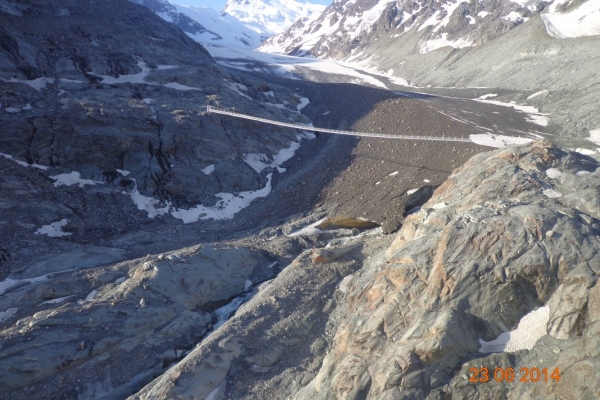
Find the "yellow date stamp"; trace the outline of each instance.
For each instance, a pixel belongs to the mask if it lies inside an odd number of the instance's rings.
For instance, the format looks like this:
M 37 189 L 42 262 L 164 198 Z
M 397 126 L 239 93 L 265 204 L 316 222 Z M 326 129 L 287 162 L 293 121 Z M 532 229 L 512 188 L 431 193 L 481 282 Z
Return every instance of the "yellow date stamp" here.
M 489 369 L 486 367 L 471 367 L 469 370 L 470 375 L 469 382 L 477 383 L 496 382 L 525 382 L 529 383 L 540 382 L 547 382 L 552 381 L 559 382 L 561 378 L 559 368 L 555 368 L 552 372 L 547 368 L 541 368 L 535 367 L 531 368 L 525 367 L 520 368 L 517 373 L 513 367 L 503 368 L 499 367 L 494 369 Z

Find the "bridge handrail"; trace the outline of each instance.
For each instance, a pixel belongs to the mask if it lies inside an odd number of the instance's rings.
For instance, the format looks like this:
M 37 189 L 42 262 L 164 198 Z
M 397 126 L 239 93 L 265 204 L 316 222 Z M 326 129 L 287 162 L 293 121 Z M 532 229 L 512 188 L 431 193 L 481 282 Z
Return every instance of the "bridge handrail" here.
M 210 105 L 207 105 L 206 111 L 208 114 L 213 113 L 221 114 L 265 123 L 274 125 L 287 127 L 304 130 L 327 133 L 346 135 L 361 137 L 383 138 L 390 139 L 419 140 L 440 141 L 473 143 L 470 139 L 461 137 L 448 137 L 426 136 L 404 135 L 397 135 L 370 133 L 356 132 L 323 128 L 316 127 L 304 124 L 296 124 L 277 121 L 253 116 L 237 112 L 224 109 Z

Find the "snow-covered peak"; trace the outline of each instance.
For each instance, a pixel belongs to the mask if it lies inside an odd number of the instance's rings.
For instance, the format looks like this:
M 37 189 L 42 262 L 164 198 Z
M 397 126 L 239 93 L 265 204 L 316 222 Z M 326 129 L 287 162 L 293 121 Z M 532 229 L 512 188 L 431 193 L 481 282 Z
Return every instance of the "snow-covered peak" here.
M 542 18 L 550 35 L 561 38 L 600 35 L 600 0 L 586 0 L 582 2 L 566 0 L 432 0 L 425 2 L 418 0 L 335 0 L 321 15 L 311 21 L 298 22 L 283 33 L 272 37 L 263 44 L 261 50 L 270 52 L 299 55 L 312 55 L 325 58 L 350 59 L 376 43 L 381 48 L 387 47 L 380 41 L 395 42 L 409 40 L 412 48 L 421 53 L 426 53 L 445 48 L 461 48 L 477 46 L 496 38 L 532 19 Z
M 222 12 L 232 15 L 242 22 L 249 28 L 253 30 L 265 38 L 283 32 L 300 19 L 310 18 L 314 18 L 322 13 L 326 8 L 324 5 L 314 4 L 304 0 L 228 0 Z
M 233 16 L 218 12 L 211 8 L 174 5 L 165 0 L 128 0 L 134 3 L 142 5 L 148 8 L 165 20 L 175 25 L 197 42 L 205 44 L 213 44 L 231 47 L 251 48 L 255 48 L 261 44 L 261 38 L 259 34 L 247 27 Z
M 166 0 L 128 0 L 134 3 L 145 6 L 167 21 L 177 26 L 193 39 L 200 43 L 243 48 L 256 48 L 267 38 L 273 35 L 284 31 L 291 26 L 299 19 L 316 18 L 324 10 L 326 6 L 311 3 L 305 0 L 229 0 L 223 10 L 219 12 L 207 7 L 196 7 L 173 4 Z

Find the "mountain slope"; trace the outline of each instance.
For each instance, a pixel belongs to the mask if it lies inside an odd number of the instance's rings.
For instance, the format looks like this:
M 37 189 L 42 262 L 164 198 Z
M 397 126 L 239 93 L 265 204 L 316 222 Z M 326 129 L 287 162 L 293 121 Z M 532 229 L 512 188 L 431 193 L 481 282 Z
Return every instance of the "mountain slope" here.
M 169 361 L 181 356 L 176 350 L 190 346 L 211 326 L 211 305 L 243 292 L 248 278 L 259 282 L 274 273 L 264 256 L 254 252 L 197 247 L 183 252 L 186 269 L 163 264 L 166 270 L 141 267 L 160 281 L 154 288 L 145 275 L 128 282 L 130 260 L 145 255 L 198 243 L 208 228 L 210 242 L 229 230 L 237 233 L 239 225 L 227 221 L 258 197 L 265 197 L 285 170 L 277 167 L 292 156 L 305 136 L 293 131 L 200 115 L 199 111 L 208 104 L 230 107 L 267 118 L 309 122 L 298 113 L 299 98 L 285 88 L 220 68 L 202 46 L 146 8 L 124 0 L 90 1 L 18 0 L 0 3 L 0 185 L 0 363 L 6 372 L 0 376 L 0 397 L 26 400 L 43 398 L 122 399 L 150 381 Z M 105 296 L 91 286 L 101 282 L 121 292 Z M 251 156 L 266 164 L 257 169 L 246 162 Z M 110 272 L 96 268 L 123 261 Z M 268 275 L 252 277 L 260 266 Z M 31 330 L 17 328 L 24 322 Z
M 299 21 L 283 33 L 270 38 L 260 47 L 262 51 L 336 59 L 356 63 L 361 67 L 406 80 L 417 87 L 487 87 L 511 91 L 501 100 L 532 105 L 551 116 L 547 132 L 583 137 L 600 128 L 600 118 L 594 107 L 600 94 L 600 77 L 596 72 L 600 52 L 598 6 L 599 0 L 589 0 L 574 4 L 564 1 L 542 2 L 535 0 L 512 1 L 436 0 L 425 3 L 408 0 L 339 0 L 330 5 L 321 16 L 310 22 Z
M 300 51 L 318 56 L 339 58 L 350 56 L 352 51 L 359 50 L 366 46 L 364 42 L 376 38 L 398 38 L 410 31 L 420 32 L 420 39 L 417 45 L 420 52 L 426 53 L 445 46 L 460 48 L 480 45 L 505 33 L 537 15 L 547 7 L 548 3 L 535 0 L 506 1 L 444 0 L 435 0 L 425 3 L 408 0 L 338 0 L 328 7 L 324 13 L 309 24 L 294 26 L 281 34 L 269 39 L 263 47 L 264 50 L 291 53 Z M 561 0 L 551 9 L 560 9 Z

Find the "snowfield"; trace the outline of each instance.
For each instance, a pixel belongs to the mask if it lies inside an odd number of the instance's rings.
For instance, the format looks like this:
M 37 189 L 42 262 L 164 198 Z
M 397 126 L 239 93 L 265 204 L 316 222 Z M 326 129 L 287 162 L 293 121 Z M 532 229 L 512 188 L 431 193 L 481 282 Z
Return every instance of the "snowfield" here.
M 217 43 L 226 46 L 249 48 L 257 48 L 261 43 L 261 39 L 260 34 L 253 29 L 251 29 L 233 16 L 226 13 L 220 13 L 209 7 L 198 7 L 178 5 L 174 5 L 179 13 L 184 14 L 199 23 L 206 28 L 205 32 L 193 34 L 188 32 L 185 33 L 198 43 Z
M 547 33 L 552 36 L 558 38 L 574 38 L 586 36 L 593 36 L 600 35 L 600 0 L 589 0 L 572 10 L 564 13 L 554 11 L 555 7 L 550 7 L 550 12 L 541 14 L 541 17 L 546 27 Z
M 238 19 L 248 29 L 252 30 L 262 37 L 266 38 L 284 31 L 300 19 L 315 17 L 320 15 L 326 8 L 324 5 L 314 4 L 307 1 L 297 0 L 228 0 L 222 12 L 228 14 Z

